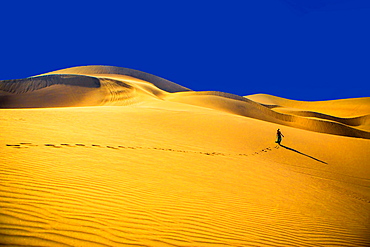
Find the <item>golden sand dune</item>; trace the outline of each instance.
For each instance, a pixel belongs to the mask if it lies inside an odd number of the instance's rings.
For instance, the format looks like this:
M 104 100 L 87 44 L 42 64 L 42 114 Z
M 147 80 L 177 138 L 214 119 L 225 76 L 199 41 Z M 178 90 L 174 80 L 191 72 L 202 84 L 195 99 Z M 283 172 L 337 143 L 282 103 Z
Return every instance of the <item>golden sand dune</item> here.
M 253 100 L 273 110 L 273 111 L 296 116 L 301 116 L 312 119 L 318 119 L 341 124 L 361 130 L 369 132 L 370 130 L 370 97 L 362 98 L 344 99 L 336 100 L 304 102 L 305 101 L 298 101 L 280 98 L 272 95 L 257 94 L 255 95 L 246 96 L 246 98 Z M 369 137 L 361 136 L 365 138 Z
M 43 74 L 43 75 L 56 74 L 76 74 L 81 75 L 102 76 L 106 75 L 115 76 L 128 76 L 144 81 L 148 82 L 159 88 L 168 92 L 190 91 L 191 90 L 187 88 L 167 80 L 157 76 L 140 71 L 132 69 L 112 66 L 81 66 L 77 67 L 74 67 L 55 71 Z
M 267 106 L 255 102 L 246 98 L 230 94 L 217 92 L 181 92 L 183 93 L 172 94 L 169 96 L 170 100 L 189 104 L 201 106 L 228 112 L 239 115 L 258 119 L 271 122 L 303 129 L 325 133 L 347 136 L 365 138 L 370 139 L 370 120 L 370 114 L 354 118 L 345 119 L 323 114 L 312 112 L 293 111 L 293 110 L 282 112 L 274 110 Z M 325 106 L 325 102 L 321 104 Z
M 267 95 L 255 95 L 244 97 L 218 92 L 195 92 L 173 83 L 144 73 L 145 77 L 129 73 L 125 68 L 89 66 L 68 69 L 25 79 L 0 82 L 0 127 L 0 243 L 12 246 L 259 246 L 370 246 L 370 179 L 369 102 L 369 98 L 314 102 L 298 102 Z M 281 146 L 274 144 L 276 128 L 281 129 L 285 137 Z M 85 106 L 51 108 L 57 106 Z
M 141 101 L 148 96 L 160 96 L 164 91 L 159 88 L 163 88 L 169 92 L 173 92 L 189 90 L 181 86 L 158 77 L 139 71 L 115 67 L 105 66 L 85 66 L 58 71 L 47 74 L 24 79 L 0 81 L 0 107 L 5 108 L 24 108 L 47 107 L 89 106 L 105 105 L 110 104 L 125 105 Z M 124 74 L 134 74 L 141 78 L 145 78 L 149 81 L 144 81 Z M 111 73 L 111 69 L 116 74 L 102 74 L 99 72 Z M 81 70 L 86 74 L 77 74 Z
M 270 95 L 262 94 L 255 94 L 257 95 L 244 96 L 249 99 L 267 106 L 271 108 L 288 108 L 299 109 L 309 111 L 313 111 L 321 113 L 335 116 L 340 117 L 355 117 L 363 115 L 370 115 L 370 97 L 363 98 L 343 99 L 338 100 L 318 101 L 299 101 L 286 99 Z
M 112 105 L 127 105 L 154 100 L 164 100 L 199 106 L 280 124 L 308 130 L 332 134 L 370 139 L 370 98 L 339 100 L 319 102 L 303 102 L 284 99 L 268 95 L 253 95 L 245 97 L 219 92 L 196 92 L 159 77 L 135 70 L 110 66 L 80 66 L 56 71 L 25 79 L 0 81 L 0 107 L 7 108 L 17 108 L 83 106 Z M 352 117 L 342 117 L 329 115 L 335 113 Z

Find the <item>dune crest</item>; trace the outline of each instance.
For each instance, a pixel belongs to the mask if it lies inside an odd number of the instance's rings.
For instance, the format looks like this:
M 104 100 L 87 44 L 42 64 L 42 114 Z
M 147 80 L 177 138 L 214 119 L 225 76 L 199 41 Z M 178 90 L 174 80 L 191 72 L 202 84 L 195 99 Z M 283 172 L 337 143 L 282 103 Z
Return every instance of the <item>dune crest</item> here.
M 270 108 L 267 105 L 261 104 L 247 98 L 222 92 L 180 92 L 168 96 L 168 100 L 205 107 L 227 112 L 234 114 L 289 126 L 318 132 L 346 136 L 370 139 L 370 133 L 368 132 L 370 124 L 368 115 L 355 118 L 348 118 L 348 119 L 317 113 L 312 118 L 313 113 L 290 114 L 293 112 L 280 112 Z M 325 105 L 325 102 L 321 103 Z
M 103 75 L 124 75 L 128 76 L 152 83 L 152 84 L 161 89 L 170 92 L 191 91 L 187 88 L 167 80 L 157 76 L 137 70 L 126 68 L 112 66 L 92 65 L 90 66 L 81 66 L 63 69 L 43 74 L 43 75 L 56 74 L 68 74 L 91 75 L 96 76 Z
M 252 95 L 243 97 L 221 92 L 196 92 L 177 84 L 156 76 L 136 70 L 111 66 L 81 66 L 54 71 L 25 79 L 0 81 L 0 107 L 5 108 L 65 107 L 74 106 L 97 106 L 108 105 L 125 106 L 135 104 L 149 104 L 154 101 L 161 100 L 208 108 L 228 113 L 307 130 L 324 133 L 345 136 L 370 139 L 370 98 L 346 99 L 315 102 L 307 102 L 291 100 L 263 94 Z
M 18 80 L 0 81 L 0 244 L 10 246 L 193 246 L 201 247 L 230 246 L 370 246 L 370 229 L 369 109 L 368 98 L 309 103 L 289 100 L 267 95 L 253 95 L 245 97 L 221 92 L 196 92 L 160 78 L 127 69 L 108 66 L 83 66 Z M 279 127 L 284 135 L 281 145 L 275 143 L 276 131 Z
M 263 94 L 257 94 L 253 95 L 245 96 L 244 97 L 274 109 L 283 108 L 299 109 L 305 111 L 311 111 L 320 113 L 339 117 L 346 118 L 356 117 L 370 114 L 370 97 L 358 98 L 344 99 L 321 101 L 304 101 L 292 100 L 279 97 L 271 95 Z

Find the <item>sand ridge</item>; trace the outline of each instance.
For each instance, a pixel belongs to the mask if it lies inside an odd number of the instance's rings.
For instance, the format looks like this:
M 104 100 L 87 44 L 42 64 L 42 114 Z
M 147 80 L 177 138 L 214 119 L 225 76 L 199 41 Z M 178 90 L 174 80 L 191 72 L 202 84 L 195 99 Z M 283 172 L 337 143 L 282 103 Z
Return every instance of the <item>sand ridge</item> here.
M 0 244 L 12 246 L 259 246 L 370 246 L 370 184 L 368 123 L 367 98 L 310 103 L 292 101 L 268 96 L 263 96 L 265 102 L 255 96 L 244 97 L 220 92 L 197 92 L 186 90 L 171 83 L 166 86 L 150 79 L 126 74 L 120 68 L 97 66 L 69 69 L 50 75 L 42 75 L 16 82 L 0 81 L 7 91 L 0 91 L 0 127 L 2 131 L 0 137 Z M 285 136 L 280 147 L 275 142 L 278 127 Z M 76 85 L 66 82 L 64 78 L 81 78 Z M 84 84 L 89 82 L 96 82 L 92 88 Z
M 152 84 L 161 89 L 170 92 L 189 91 L 191 90 L 187 88 L 175 83 L 154 75 L 140 71 L 132 69 L 112 66 L 91 65 L 89 66 L 81 66 L 64 69 L 46 73 L 41 75 L 60 74 L 66 74 L 89 75 L 95 76 L 104 75 L 119 75 L 127 76 L 138 79 L 142 81 L 146 81 Z
M 170 101 L 172 101 L 201 106 L 231 113 L 243 116 L 249 117 L 293 127 L 314 131 L 345 136 L 357 137 L 369 139 L 370 135 L 368 131 L 370 124 L 369 120 L 370 114 L 354 118 L 340 118 L 333 116 L 318 113 L 304 112 L 288 111 L 277 111 L 266 106 L 253 101 L 246 98 L 235 95 L 219 92 L 182 92 L 169 95 L 168 97 Z M 326 105 L 323 101 L 322 105 Z
M 0 107 L 4 108 L 37 107 L 57 107 L 111 105 L 124 106 L 158 100 L 164 100 L 203 107 L 280 124 L 313 131 L 338 135 L 370 139 L 370 98 L 338 100 L 319 102 L 304 102 L 289 100 L 267 95 L 254 95 L 243 97 L 221 92 L 196 92 L 159 77 L 135 70 L 110 66 L 80 66 L 51 72 L 38 76 L 17 80 L 0 81 Z M 339 116 L 329 114 L 343 112 Z M 344 114 L 348 117 L 340 116 Z
M 275 108 L 287 108 L 305 110 L 309 110 L 320 113 L 345 118 L 356 117 L 364 115 L 368 115 L 370 111 L 370 97 L 359 98 L 345 99 L 330 100 L 324 101 L 302 101 L 286 99 L 279 97 L 271 95 L 263 94 L 257 94 L 253 95 L 245 96 L 244 97 L 274 109 Z

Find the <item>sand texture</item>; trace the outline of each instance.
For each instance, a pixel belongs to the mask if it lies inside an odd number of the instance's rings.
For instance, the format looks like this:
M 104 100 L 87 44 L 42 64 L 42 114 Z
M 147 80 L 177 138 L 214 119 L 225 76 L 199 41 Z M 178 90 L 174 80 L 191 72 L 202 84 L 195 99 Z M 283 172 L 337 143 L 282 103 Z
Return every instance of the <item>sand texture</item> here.
M 56 71 L 24 79 L 0 81 L 0 244 L 12 246 L 370 246 L 370 98 L 346 99 L 316 102 L 302 102 L 261 94 L 242 97 L 220 92 L 197 92 L 159 77 L 135 70 L 108 66 L 83 66 Z M 276 131 L 279 127 L 284 136 L 281 147 L 275 143 Z

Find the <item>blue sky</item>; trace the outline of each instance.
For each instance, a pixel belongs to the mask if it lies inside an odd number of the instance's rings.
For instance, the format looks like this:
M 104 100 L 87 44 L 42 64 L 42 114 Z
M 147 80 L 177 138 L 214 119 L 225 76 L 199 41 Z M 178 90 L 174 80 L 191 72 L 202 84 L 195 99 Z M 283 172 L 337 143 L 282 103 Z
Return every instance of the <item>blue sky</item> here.
M 4 1 L 0 3 L 1 39 L 1 60 L 0 80 L 21 78 L 68 67 L 84 65 L 110 65 L 131 68 L 151 73 L 198 91 L 212 90 L 244 95 L 264 93 L 297 100 L 321 100 L 370 96 L 370 0 L 246 0 L 210 1 L 206 0 L 168 1 L 110 1 L 39 1 L 35 1 Z

